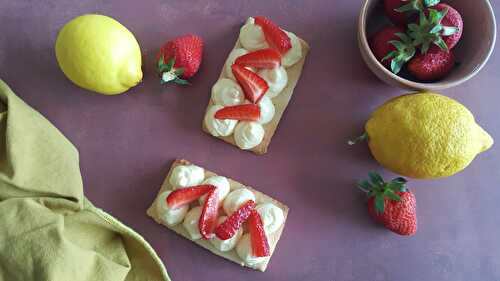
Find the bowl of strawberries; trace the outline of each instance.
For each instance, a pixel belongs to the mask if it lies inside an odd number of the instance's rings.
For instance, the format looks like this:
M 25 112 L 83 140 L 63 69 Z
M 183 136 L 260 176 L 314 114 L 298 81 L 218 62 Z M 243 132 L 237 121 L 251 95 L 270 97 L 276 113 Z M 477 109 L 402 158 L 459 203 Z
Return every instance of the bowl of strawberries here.
M 361 10 L 358 25 L 358 42 L 363 59 L 371 70 L 382 80 L 391 85 L 414 90 L 440 90 L 456 86 L 468 80 L 478 73 L 487 62 L 493 51 L 496 38 L 496 24 L 494 14 L 490 2 L 486 0 L 366 0 Z

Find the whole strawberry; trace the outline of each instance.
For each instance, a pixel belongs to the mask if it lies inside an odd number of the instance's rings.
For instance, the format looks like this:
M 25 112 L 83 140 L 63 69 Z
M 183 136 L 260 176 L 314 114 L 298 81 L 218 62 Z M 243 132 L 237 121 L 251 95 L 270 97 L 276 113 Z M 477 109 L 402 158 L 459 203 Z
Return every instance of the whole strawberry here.
M 463 20 L 459 12 L 448 4 L 441 3 L 431 8 L 445 14 L 441 21 L 441 25 L 444 27 L 452 27 L 452 29 L 448 32 L 452 35 L 443 35 L 443 39 L 445 42 L 449 50 L 453 49 L 456 45 L 460 39 L 462 34 L 463 28 Z M 425 13 L 429 14 L 429 9 L 427 9 Z M 450 31 L 455 30 L 455 33 Z
M 161 48 L 157 56 L 158 64 L 158 71 L 160 75 L 162 84 L 172 82 L 183 85 L 190 84 L 186 79 L 190 78 L 196 74 L 198 70 L 202 60 L 203 46 L 203 42 L 202 38 L 196 35 L 186 35 L 174 39 L 164 44 Z
M 439 4 L 433 7 L 427 8 L 421 12 L 417 23 L 412 23 L 408 25 L 408 34 L 413 40 L 414 46 L 419 47 L 422 54 L 424 54 L 432 47 L 438 47 L 445 51 L 451 50 L 457 44 L 461 37 L 463 28 L 463 21 L 458 11 L 446 4 Z
M 358 187 L 368 194 L 368 212 L 376 221 L 382 224 L 388 229 L 398 234 L 409 236 L 415 234 L 417 230 L 416 197 L 405 187 L 406 181 L 404 178 L 396 178 L 389 182 L 385 182 L 379 174 L 373 172 L 369 173 L 370 180 L 363 180 L 358 183 Z
M 387 26 L 378 32 L 370 38 L 370 47 L 377 60 L 381 62 L 386 68 L 391 69 L 392 72 L 396 74 L 400 71 L 403 65 L 413 57 L 415 53 L 415 49 L 411 42 L 411 38 L 405 34 L 405 29 L 402 27 Z
M 419 54 L 409 61 L 407 65 L 407 69 L 409 73 L 419 80 L 424 81 L 434 81 L 442 78 L 446 76 L 453 68 L 455 64 L 455 57 L 452 51 L 444 51 L 438 48 L 432 48 L 425 54 Z

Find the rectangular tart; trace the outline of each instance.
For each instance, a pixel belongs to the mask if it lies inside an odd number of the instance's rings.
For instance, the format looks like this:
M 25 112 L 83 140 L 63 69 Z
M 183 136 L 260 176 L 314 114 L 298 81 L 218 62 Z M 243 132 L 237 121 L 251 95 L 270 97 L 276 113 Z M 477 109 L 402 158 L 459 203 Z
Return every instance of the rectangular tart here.
M 300 43 L 302 50 L 302 57 L 294 64 L 285 68 L 288 78 L 287 84 L 278 96 L 272 98 L 272 101 L 275 108 L 275 114 L 271 121 L 263 125 L 264 131 L 264 137 L 260 144 L 248 150 L 260 155 L 267 153 L 268 148 L 282 116 L 293 94 L 296 85 L 300 77 L 305 61 L 310 46 L 302 39 L 297 37 Z M 218 138 L 228 143 L 238 147 L 234 138 L 234 134 L 227 136 L 215 136 Z M 227 76 L 225 69 L 229 63 L 228 59 L 225 63 L 220 75 L 218 79 L 225 78 L 231 78 Z M 232 51 L 243 47 L 239 39 L 238 39 Z M 210 135 L 212 135 L 208 129 L 204 121 L 203 120 L 202 130 Z M 211 106 L 215 105 L 214 100 L 211 98 L 207 107 L 206 114 Z M 251 20 L 254 18 L 248 18 L 247 23 Z
M 162 219 L 157 207 L 157 204 L 161 204 L 164 202 L 160 202 L 160 196 L 163 192 L 172 190 L 173 188 L 169 180 L 174 168 L 180 165 L 194 165 L 186 160 L 178 160 L 180 159 L 174 161 L 153 203 L 147 211 L 148 216 L 154 219 L 158 223 L 172 230 L 176 233 L 219 256 L 227 259 L 240 265 L 255 269 L 264 272 L 266 269 L 282 233 L 285 225 L 289 209 L 286 205 L 248 186 L 228 178 L 227 179 L 230 185 L 230 191 L 236 190 L 244 187 L 252 192 L 255 196 L 257 205 L 264 203 L 272 203 L 283 211 L 284 220 L 281 226 L 275 231 L 267 235 L 270 248 L 270 256 L 262 263 L 256 266 L 249 266 L 240 258 L 236 252 L 236 247 L 229 251 L 223 252 L 213 246 L 209 240 L 200 239 L 192 240 L 188 232 L 185 228 L 182 223 L 175 225 L 169 225 Z M 204 169 L 205 179 L 218 175 L 213 172 Z M 198 200 L 195 202 L 191 203 L 190 208 L 199 206 Z M 219 217 L 222 215 L 226 215 L 222 209 L 219 210 Z

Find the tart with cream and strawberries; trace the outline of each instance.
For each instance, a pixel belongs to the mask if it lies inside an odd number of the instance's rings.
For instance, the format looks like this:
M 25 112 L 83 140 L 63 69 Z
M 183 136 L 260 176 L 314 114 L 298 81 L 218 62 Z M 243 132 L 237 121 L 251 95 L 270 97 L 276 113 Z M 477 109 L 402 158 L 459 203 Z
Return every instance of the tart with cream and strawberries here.
M 215 137 L 219 138 L 244 150 L 249 150 L 257 154 L 265 154 L 282 116 L 290 100 L 301 73 L 309 47 L 307 43 L 293 33 L 283 30 L 268 18 L 259 16 L 254 18 L 250 17 L 240 30 L 239 38 L 229 55 L 219 78 L 212 88 L 210 101 L 208 105 L 203 123 L 203 130 Z
M 175 160 L 155 200 L 146 213 L 156 221 L 188 239 L 218 255 L 241 265 L 264 272 L 283 231 L 289 208 L 282 203 L 252 188 L 230 179 L 205 170 L 185 160 Z

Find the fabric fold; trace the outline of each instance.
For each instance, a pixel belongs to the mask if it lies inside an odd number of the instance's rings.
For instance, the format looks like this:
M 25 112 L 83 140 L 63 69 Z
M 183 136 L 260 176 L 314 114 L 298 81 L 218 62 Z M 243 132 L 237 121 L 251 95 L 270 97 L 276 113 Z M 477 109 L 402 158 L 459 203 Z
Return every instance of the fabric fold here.
M 84 196 L 82 180 L 80 172 L 78 150 L 50 122 L 16 96 L 4 82 L 0 81 L 0 280 L 34 280 L 39 281 L 68 280 L 77 281 L 82 280 L 133 281 L 146 280 L 171 281 L 161 261 L 151 247 L 140 235 L 94 205 Z

